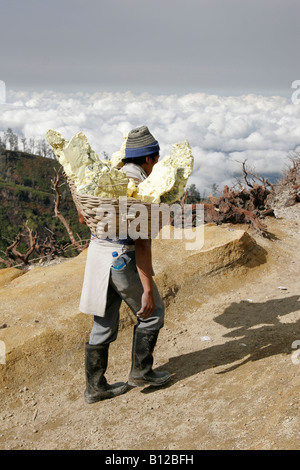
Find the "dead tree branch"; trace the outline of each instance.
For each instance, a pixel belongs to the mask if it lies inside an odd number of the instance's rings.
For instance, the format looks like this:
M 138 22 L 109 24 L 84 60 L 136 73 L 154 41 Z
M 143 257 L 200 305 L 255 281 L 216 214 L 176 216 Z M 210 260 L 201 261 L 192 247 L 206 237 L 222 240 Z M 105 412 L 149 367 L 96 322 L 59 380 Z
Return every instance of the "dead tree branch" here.
M 292 153 L 290 157 L 291 162 L 291 166 L 289 167 L 283 180 L 283 185 L 290 187 L 290 191 L 289 196 L 285 204 L 286 207 L 292 206 L 299 202 L 300 202 L 300 158 L 299 153 Z
M 274 190 L 274 186 L 269 181 L 269 180 L 261 175 L 257 174 L 254 170 L 250 170 L 247 166 L 247 160 L 245 159 L 242 163 L 241 161 L 242 169 L 242 175 L 243 179 L 247 186 L 247 187 L 252 188 L 259 183 L 265 188 L 269 188 L 272 192 Z
M 27 220 L 25 226 L 28 233 L 29 246 L 27 250 L 24 254 L 17 250 L 18 247 L 25 235 L 21 233 L 18 234 L 16 239 L 11 245 L 6 248 L 6 256 L 11 259 L 19 261 L 25 265 L 29 265 L 29 258 L 32 253 L 35 249 L 37 241 L 37 237 L 36 233 L 33 237 L 33 232 L 30 228 Z
M 87 246 L 87 244 L 83 245 L 77 241 L 69 224 L 63 215 L 60 211 L 59 208 L 61 200 L 61 195 L 59 190 L 60 184 L 59 186 L 60 180 L 60 171 L 56 171 L 56 178 L 51 180 L 54 189 L 56 194 L 56 198 L 54 210 L 55 216 L 59 219 L 66 229 L 71 242 L 73 247 L 79 252 L 83 251 Z
M 260 220 L 268 216 L 274 216 L 274 210 L 269 206 L 268 197 L 274 190 L 273 185 L 265 178 L 259 175 L 258 176 L 248 169 L 245 160 L 242 164 L 242 176 L 246 186 L 238 179 L 239 189 L 231 189 L 226 185 L 223 190 L 223 193 L 219 198 L 209 194 L 209 202 L 204 202 L 204 223 L 213 223 L 220 224 L 225 223 L 242 224 L 244 223 L 251 224 L 256 231 L 263 236 L 268 237 L 270 236 L 267 230 L 267 226 Z M 180 201 L 183 208 L 187 197 L 187 191 Z M 174 219 L 170 222 L 174 224 Z
M 7 259 L 0 257 L 0 263 L 5 264 L 6 268 L 9 268 L 13 266 L 13 260 L 9 259 Z

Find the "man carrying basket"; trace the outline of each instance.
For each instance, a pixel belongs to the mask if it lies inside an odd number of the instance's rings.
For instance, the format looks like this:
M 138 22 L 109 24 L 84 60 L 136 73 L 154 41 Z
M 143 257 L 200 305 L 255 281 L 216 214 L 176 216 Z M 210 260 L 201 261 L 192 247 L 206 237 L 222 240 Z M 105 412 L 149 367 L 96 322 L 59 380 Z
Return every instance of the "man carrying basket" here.
M 87 257 L 84 280 L 79 308 L 81 312 L 94 315 L 94 322 L 86 348 L 85 353 L 86 384 L 85 397 L 86 403 L 93 403 L 106 398 L 111 398 L 126 392 L 128 386 L 141 386 L 145 385 L 164 386 L 170 379 L 170 374 L 166 372 L 157 372 L 152 369 L 154 348 L 156 344 L 159 332 L 164 323 L 164 305 L 152 276 L 151 240 L 147 239 L 101 239 L 92 234 Z M 109 344 L 117 338 L 119 322 L 119 310 L 123 299 L 138 319 L 134 329 L 132 351 L 132 363 L 128 383 L 117 383 L 110 386 L 107 382 L 105 376 L 108 360 Z M 159 159 L 159 144 L 145 125 L 130 131 L 126 143 L 124 165 L 122 169 L 128 177 L 134 179 L 137 184 L 146 179 Z M 118 266 L 113 262 L 118 259 Z

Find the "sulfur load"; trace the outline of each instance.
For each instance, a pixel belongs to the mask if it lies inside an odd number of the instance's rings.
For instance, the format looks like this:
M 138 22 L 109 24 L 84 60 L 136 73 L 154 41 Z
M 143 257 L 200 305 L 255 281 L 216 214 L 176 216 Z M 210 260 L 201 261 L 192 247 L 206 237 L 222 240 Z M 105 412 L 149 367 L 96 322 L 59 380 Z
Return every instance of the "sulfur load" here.
M 121 196 L 133 197 L 136 199 L 151 203 L 162 203 L 171 204 L 179 200 L 183 196 L 188 179 L 192 172 L 194 160 L 188 141 L 184 141 L 176 144 L 172 147 L 170 155 L 164 158 L 156 164 L 148 178 L 136 187 L 133 179 L 128 179 L 122 168 L 125 151 L 126 137 L 119 152 L 113 154 L 110 162 L 102 162 L 90 146 L 85 135 L 81 132 L 73 136 L 70 141 L 65 140 L 60 133 L 50 129 L 46 135 L 46 139 L 52 148 L 56 157 L 63 167 L 66 174 L 75 184 L 78 193 L 85 195 L 92 195 L 104 198 L 117 198 Z
M 183 141 L 183 142 L 173 145 L 169 156 L 165 157 L 154 166 L 152 171 L 146 180 L 139 184 L 138 191 L 138 197 L 146 202 L 171 204 L 179 200 L 183 196 L 188 179 L 192 172 L 194 160 L 192 154 L 191 149 L 187 140 Z
M 91 147 L 85 135 L 81 132 L 73 136 L 70 141 L 66 141 L 59 133 L 53 130 L 49 130 L 46 134 L 46 139 L 51 146 L 58 160 L 63 167 L 66 174 L 75 184 L 77 190 L 79 194 L 97 196 L 103 198 L 116 198 L 127 195 L 127 189 L 129 181 L 124 172 L 111 166 L 109 162 L 102 162 Z

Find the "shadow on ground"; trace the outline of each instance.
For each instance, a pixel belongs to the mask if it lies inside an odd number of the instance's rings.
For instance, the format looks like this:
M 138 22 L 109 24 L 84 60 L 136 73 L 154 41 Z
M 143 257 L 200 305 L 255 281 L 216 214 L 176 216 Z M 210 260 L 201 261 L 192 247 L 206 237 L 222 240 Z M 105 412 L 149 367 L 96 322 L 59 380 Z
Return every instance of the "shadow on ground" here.
M 234 338 L 224 344 L 220 344 L 179 356 L 170 358 L 169 362 L 156 370 L 167 369 L 172 375 L 172 381 L 169 386 L 177 382 L 214 367 L 226 366 L 223 370 L 216 372 L 220 375 L 235 369 L 248 362 L 255 361 L 274 355 L 291 353 L 292 344 L 296 339 L 300 340 L 300 334 L 299 321 L 286 323 L 281 321 L 287 315 L 300 310 L 300 296 L 296 295 L 279 299 L 274 299 L 261 303 L 252 303 L 245 301 L 233 303 L 225 309 L 223 313 L 213 320 L 229 329 L 223 337 Z M 151 388 L 143 390 L 147 393 Z

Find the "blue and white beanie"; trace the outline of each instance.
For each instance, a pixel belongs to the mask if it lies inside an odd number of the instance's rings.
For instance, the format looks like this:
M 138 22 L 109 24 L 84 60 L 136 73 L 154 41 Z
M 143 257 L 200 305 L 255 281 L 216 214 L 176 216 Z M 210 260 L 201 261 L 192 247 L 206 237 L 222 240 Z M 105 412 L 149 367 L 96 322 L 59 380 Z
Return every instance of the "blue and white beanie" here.
M 145 156 L 149 156 L 154 155 L 159 153 L 160 148 L 158 143 L 150 132 L 147 126 L 141 126 L 130 131 L 126 142 L 125 153 L 125 158 L 135 158 Z

